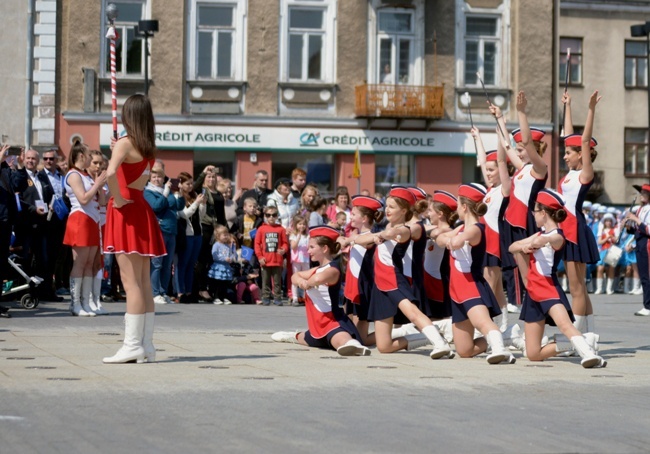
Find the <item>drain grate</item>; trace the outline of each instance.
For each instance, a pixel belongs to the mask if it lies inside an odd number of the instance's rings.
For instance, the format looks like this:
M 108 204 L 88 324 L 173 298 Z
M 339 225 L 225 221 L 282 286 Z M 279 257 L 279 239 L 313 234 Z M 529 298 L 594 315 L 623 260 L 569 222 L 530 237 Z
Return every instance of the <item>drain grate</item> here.
M 246 335 L 244 334 L 224 334 L 224 337 L 246 337 Z
M 56 369 L 56 367 L 50 366 L 29 366 L 24 369 L 33 370 L 51 370 Z
M 170 356 L 169 359 L 175 359 L 190 360 L 194 360 L 201 359 L 200 357 L 192 356 Z
M 553 366 L 549 364 L 528 364 L 530 365 L 525 365 L 525 367 L 542 368 L 552 368 Z
M 79 381 L 82 379 L 80 378 L 62 377 L 50 377 L 46 379 L 50 381 Z
M 36 358 L 30 357 L 8 357 L 5 359 L 10 360 L 33 360 Z
M 324 357 L 320 357 L 320 359 L 335 360 L 344 360 L 348 359 L 346 357 L 338 356 L 328 356 Z
M 199 366 L 200 369 L 229 369 L 229 367 L 225 366 Z
M 592 375 L 592 377 L 597 378 L 622 378 L 625 376 L 621 375 Z
M 18 351 L 18 349 L 16 348 L 3 348 L 1 349 L 0 350 L 0 351 L 4 351 L 8 352 L 13 351 Z
M 367 366 L 367 368 L 374 369 L 395 369 L 398 367 L 394 366 Z
M 98 333 L 98 335 L 103 336 L 118 336 L 121 334 L 117 333 L 107 332 L 101 332 L 103 333 Z

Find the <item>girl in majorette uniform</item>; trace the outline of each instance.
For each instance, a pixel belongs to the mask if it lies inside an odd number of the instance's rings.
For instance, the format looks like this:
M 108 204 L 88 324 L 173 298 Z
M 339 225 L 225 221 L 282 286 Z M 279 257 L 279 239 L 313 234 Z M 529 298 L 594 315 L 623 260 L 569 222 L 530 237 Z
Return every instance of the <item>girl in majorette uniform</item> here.
M 593 294 L 604 294 L 603 284 L 605 276 L 605 268 L 608 267 L 607 272 L 607 282 L 606 293 L 609 295 L 614 294 L 613 285 L 615 270 L 616 266 L 610 266 L 605 263 L 604 259 L 612 245 L 617 243 L 619 235 L 619 230 L 615 224 L 615 219 L 613 213 L 606 213 L 601 220 L 602 224 L 602 228 L 600 229 L 597 241 L 600 252 L 600 259 L 597 264 L 596 290 Z
M 629 212 L 625 218 L 625 223 L 635 230 L 637 266 L 641 283 L 643 298 L 643 307 L 634 314 L 638 316 L 650 316 L 650 241 L 647 240 L 650 238 L 650 184 L 644 184 L 642 185 L 633 185 L 635 189 L 640 192 L 640 206 L 635 214 Z
M 309 254 L 312 260 L 320 264 L 316 267 L 305 271 L 300 271 L 292 275 L 292 283 L 305 291 L 305 304 L 308 326 L 308 330 L 304 332 L 276 332 L 271 336 L 274 341 L 296 343 L 313 347 L 336 350 L 340 356 L 367 356 L 371 354 L 370 350 L 359 342 L 360 336 L 352 321 L 348 318 L 338 304 L 341 281 L 341 274 L 337 264 L 333 258 L 340 250 L 340 245 L 337 241 L 340 235 L 339 231 L 328 226 L 320 226 L 309 229 Z
M 452 227 L 458 220 L 456 197 L 448 192 L 442 190 L 438 190 L 433 192 L 433 197 L 428 210 L 428 216 L 432 227 L 428 232 L 428 238 L 424 256 L 424 281 L 425 291 L 429 304 L 430 313 L 427 314 L 448 342 L 454 338 L 451 322 L 452 309 L 449 288 L 450 267 L 449 260 L 449 250 L 436 244 L 436 239 L 440 234 L 452 231 Z
M 558 223 L 566 219 L 565 202 L 561 194 L 549 189 L 543 189 L 538 193 L 533 211 L 537 226 L 542 230 L 523 240 L 519 240 L 510 246 L 510 251 L 514 254 L 525 254 L 529 256 L 529 266 L 526 297 L 519 318 L 525 322 L 525 332 L 526 354 L 530 361 L 541 361 L 573 347 L 582 358 L 581 364 L 584 368 L 605 367 L 607 362 L 597 355 L 590 344 L 593 340 L 593 332 L 591 342 L 572 324 L 573 317 L 569 303 L 560 285 L 556 275 L 557 266 L 561 258 L 565 240 L 562 230 L 558 228 Z M 570 345 L 560 340 L 561 336 L 555 336 L 556 344 L 550 343 L 542 346 L 545 324 L 556 325 L 570 341 Z
M 388 223 L 385 231 L 374 234 L 375 241 L 378 245 L 375 252 L 374 263 L 375 285 L 373 289 L 367 318 L 375 322 L 375 337 L 378 350 L 383 353 L 389 353 L 404 349 L 411 350 L 429 342 L 434 345 L 429 357 L 436 359 L 445 357 L 452 358 L 454 353 L 427 316 L 421 312 L 417 305 L 417 299 L 413 294 L 410 284 L 404 274 L 404 257 L 410 243 L 410 229 L 406 224 L 412 216 L 411 206 L 416 203 L 415 195 L 406 187 L 393 187 L 386 200 L 385 213 Z M 393 340 L 391 333 L 394 321 L 399 324 L 411 321 L 421 333 L 411 334 Z
M 501 332 L 505 332 L 508 327 L 507 304 L 503 287 L 502 266 L 501 256 L 511 254 L 502 254 L 500 233 L 503 229 L 504 216 L 510 197 L 510 178 L 507 165 L 505 149 L 500 137 L 498 141 L 498 149 L 486 152 L 478 128 L 472 128 L 472 134 L 477 145 L 478 159 L 488 191 L 483 201 L 487 207 L 487 213 L 479 220 L 485 225 L 486 251 L 484 258 L 484 276 L 496 297 L 502 312 L 499 324 Z M 501 117 L 500 109 L 494 107 L 497 118 Z
M 483 277 L 483 263 L 486 246 L 485 227 L 478 219 L 486 213 L 487 207 L 483 201 L 487 192 L 482 185 L 474 183 L 460 185 L 457 211 L 464 224 L 450 232 L 438 235 L 437 244 L 450 250 L 450 294 L 452 301 L 452 317 L 454 342 L 458 353 L 463 357 L 472 357 L 486 351 L 489 343 L 492 352 L 486 357 L 489 364 L 496 364 L 504 362 L 511 364 L 515 362 L 514 356 L 505 348 L 502 333 L 492 319 L 501 313 L 496 297 Z M 484 336 L 474 340 L 475 327 Z
M 565 150 L 564 159 L 570 170 L 559 184 L 559 191 L 566 199 L 567 218 L 560 225 L 566 237 L 564 252 L 564 259 L 571 295 L 576 328 L 581 332 L 594 331 L 593 308 L 586 287 L 587 264 L 593 264 L 599 261 L 598 247 L 585 219 L 582 208 L 586 195 L 594 180 L 593 162 L 598 154 L 594 148 L 597 144 L 596 140 L 591 136 L 592 132 L 596 105 L 600 99 L 596 90 L 590 98 L 586 124 L 582 135 L 574 134 L 571 115 L 571 99 L 569 94 L 565 93 L 562 100 L 566 107 L 564 130 L 565 134 L 564 140 Z
M 505 214 L 506 222 L 502 233 L 505 237 L 505 243 L 508 247 L 513 242 L 526 238 L 537 231 L 532 214 L 531 215 L 537 193 L 544 187 L 548 177 L 547 166 L 542 158 L 547 146 L 542 140 L 545 134 L 542 130 L 530 128 L 525 111 L 527 106 L 527 100 L 524 92 L 520 91 L 517 96 L 516 105 L 520 128 L 511 133 L 517 145 L 515 150 L 510 149 L 506 150 L 509 158 L 516 171 L 511 179 L 510 199 Z M 524 284 L 526 283 L 527 276 L 528 256 L 519 254 L 515 256 L 515 261 Z
M 376 246 L 371 230 L 375 222 L 380 222 L 383 218 L 383 204 L 378 200 L 369 196 L 357 195 L 352 197 L 352 208 L 350 214 L 351 227 L 358 232 L 348 237 L 338 237 L 343 248 L 350 246 L 348 263 L 345 282 L 344 295 L 346 302 L 346 313 L 351 317 L 361 336 L 362 343 L 367 346 L 376 344 L 374 333 L 368 334 L 368 311 L 370 297 L 374 283 L 373 264 L 373 259 Z

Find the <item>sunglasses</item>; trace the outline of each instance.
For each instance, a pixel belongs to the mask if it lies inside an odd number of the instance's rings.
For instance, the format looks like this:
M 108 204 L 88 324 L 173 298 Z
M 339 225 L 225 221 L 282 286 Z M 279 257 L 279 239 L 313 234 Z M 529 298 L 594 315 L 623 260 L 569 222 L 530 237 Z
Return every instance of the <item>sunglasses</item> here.
M 274 217 L 278 217 L 278 214 L 276 213 L 265 213 L 265 217 L 269 218 Z
M 45 161 L 53 161 L 56 159 L 53 157 L 43 157 L 42 159 Z

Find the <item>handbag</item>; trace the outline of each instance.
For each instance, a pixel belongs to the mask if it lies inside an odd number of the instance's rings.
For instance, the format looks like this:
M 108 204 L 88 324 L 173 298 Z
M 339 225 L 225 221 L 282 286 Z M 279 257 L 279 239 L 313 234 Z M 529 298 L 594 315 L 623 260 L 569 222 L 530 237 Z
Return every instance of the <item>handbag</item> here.
M 59 219 L 62 221 L 69 215 L 69 210 L 62 197 L 55 196 L 52 202 L 52 208 Z
M 623 249 L 617 245 L 613 245 L 608 249 L 603 261 L 605 264 L 613 267 L 617 266 L 617 265 L 621 258 L 623 253 Z

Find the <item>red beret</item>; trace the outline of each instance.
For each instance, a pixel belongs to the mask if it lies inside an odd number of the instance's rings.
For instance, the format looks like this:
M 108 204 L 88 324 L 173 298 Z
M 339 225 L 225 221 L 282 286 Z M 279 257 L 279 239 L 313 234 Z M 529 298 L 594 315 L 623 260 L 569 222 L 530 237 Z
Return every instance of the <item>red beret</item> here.
M 556 210 L 564 207 L 565 203 L 565 200 L 563 196 L 555 191 L 554 190 L 545 188 L 545 189 L 540 190 L 535 201 L 539 204 Z
M 486 161 L 489 162 L 496 162 L 497 160 L 497 152 L 496 150 L 486 151 Z
M 537 141 L 537 142 L 541 141 L 544 136 L 545 136 L 545 132 L 543 130 L 536 128 L 532 128 L 531 126 L 530 130 L 532 138 L 533 141 Z M 513 131 L 512 134 L 514 141 L 518 143 L 522 141 L 521 138 L 521 132 L 520 128 Z
M 450 193 L 442 190 L 436 190 L 433 194 L 433 201 L 443 203 L 453 211 L 457 211 L 457 198 Z
M 383 208 L 383 204 L 378 200 L 374 198 L 367 196 L 361 195 L 357 195 L 352 197 L 352 206 L 365 207 L 372 210 L 377 211 Z
M 400 198 L 406 201 L 411 205 L 415 204 L 416 198 L 414 194 L 407 188 L 402 186 L 393 186 L 389 192 L 388 197 Z
M 427 196 L 426 191 L 418 187 L 409 187 L 408 190 L 415 196 L 416 200 L 416 201 L 425 200 Z
M 482 202 L 487 192 L 485 187 L 477 183 L 469 183 L 465 184 L 461 184 L 458 191 L 459 197 L 465 197 L 475 202 Z
M 563 138 L 565 146 L 578 147 L 582 146 L 582 134 L 572 134 Z M 593 148 L 597 146 L 598 144 L 595 138 L 592 137 L 590 140 L 590 147 Z
M 633 185 L 633 186 L 637 191 L 642 192 L 640 191 L 645 191 L 650 193 L 650 184 L 644 184 L 642 185 Z
M 339 231 L 331 227 L 327 226 L 318 226 L 310 228 L 309 233 L 310 238 L 318 237 L 319 236 L 323 236 L 328 238 L 334 241 L 336 241 L 341 235 Z

